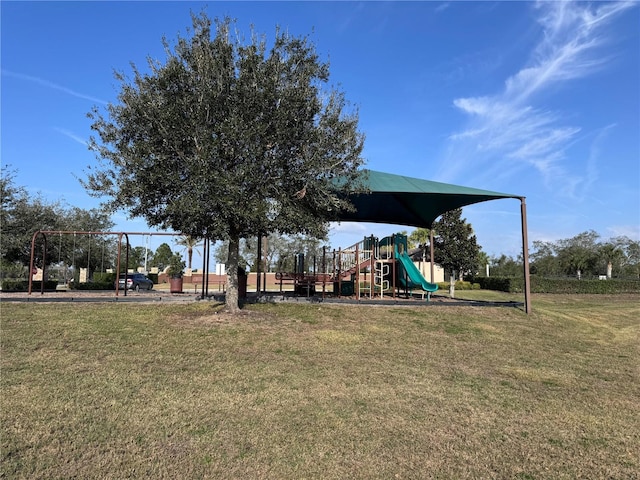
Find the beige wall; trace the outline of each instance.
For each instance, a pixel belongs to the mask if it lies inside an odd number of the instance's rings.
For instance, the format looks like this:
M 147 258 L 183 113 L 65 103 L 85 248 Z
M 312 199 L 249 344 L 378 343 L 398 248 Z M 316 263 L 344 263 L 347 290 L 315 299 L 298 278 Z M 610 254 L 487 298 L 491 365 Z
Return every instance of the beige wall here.
M 444 269 L 438 265 L 434 265 L 434 279 L 431 279 L 431 273 L 430 262 L 423 262 L 419 261 L 414 263 L 421 273 L 425 279 L 431 283 L 439 283 L 444 282 Z

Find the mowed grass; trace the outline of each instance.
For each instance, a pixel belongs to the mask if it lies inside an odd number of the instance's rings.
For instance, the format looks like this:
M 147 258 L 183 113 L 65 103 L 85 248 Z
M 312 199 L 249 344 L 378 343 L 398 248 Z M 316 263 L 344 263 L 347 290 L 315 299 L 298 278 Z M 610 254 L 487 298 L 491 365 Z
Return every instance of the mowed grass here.
M 534 313 L 528 316 L 515 307 L 388 307 L 317 304 L 276 304 L 248 306 L 240 316 L 228 316 L 212 303 L 176 304 L 121 304 L 4 303 L 1 307 L 2 478 L 263 478 L 284 479 L 507 478 L 511 479 L 638 478 L 640 470 L 640 299 L 636 296 L 539 296 L 534 296 Z

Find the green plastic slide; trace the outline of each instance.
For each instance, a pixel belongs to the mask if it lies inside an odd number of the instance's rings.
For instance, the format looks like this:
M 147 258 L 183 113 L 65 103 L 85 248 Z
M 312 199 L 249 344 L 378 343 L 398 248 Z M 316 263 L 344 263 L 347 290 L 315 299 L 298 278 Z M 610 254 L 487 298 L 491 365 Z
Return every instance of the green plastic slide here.
M 426 280 L 406 252 L 398 253 L 396 248 L 396 257 L 402 265 L 407 275 L 405 276 L 401 271 L 399 277 L 399 281 L 402 286 L 411 289 L 417 289 L 419 288 L 427 292 L 431 293 L 438 290 L 438 285 L 427 281 Z

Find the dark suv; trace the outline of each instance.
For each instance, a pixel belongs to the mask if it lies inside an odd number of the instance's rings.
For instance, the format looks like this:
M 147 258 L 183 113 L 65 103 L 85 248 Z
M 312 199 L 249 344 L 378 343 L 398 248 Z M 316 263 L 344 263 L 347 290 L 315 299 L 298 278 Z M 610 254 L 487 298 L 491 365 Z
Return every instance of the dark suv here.
M 153 290 L 153 281 L 151 280 L 143 274 L 139 273 L 127 274 L 127 290 L 133 290 L 138 291 L 142 289 L 149 290 Z M 121 290 L 125 290 L 125 281 L 124 274 L 121 274 L 119 280 L 119 284 L 118 288 Z

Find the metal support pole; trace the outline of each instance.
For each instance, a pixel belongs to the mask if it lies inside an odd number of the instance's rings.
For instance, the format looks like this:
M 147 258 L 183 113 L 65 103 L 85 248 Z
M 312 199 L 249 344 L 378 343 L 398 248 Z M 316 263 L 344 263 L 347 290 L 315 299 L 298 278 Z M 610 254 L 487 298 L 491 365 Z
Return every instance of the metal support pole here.
M 525 197 L 521 197 L 521 219 L 522 231 L 523 253 L 524 284 L 525 306 L 525 310 L 527 314 L 531 314 L 531 302 L 530 279 L 529 261 L 527 225 L 526 205 L 526 201 Z
M 128 265 L 130 246 L 128 235 L 125 233 L 122 234 L 125 236 L 126 241 L 126 245 L 125 264 L 125 296 L 127 296 L 127 289 L 128 281 L 127 283 L 128 273 Z
M 44 287 L 46 276 L 46 258 L 47 242 L 47 238 L 45 234 L 43 234 L 43 244 L 42 265 L 42 270 L 41 291 L 41 295 L 44 295 Z
M 29 276 L 28 291 L 28 295 L 31 295 L 32 291 L 32 283 L 33 279 L 35 263 L 35 243 L 38 235 L 42 235 L 43 239 L 42 269 L 41 294 L 42 296 L 44 293 L 44 284 L 46 276 L 46 255 L 47 241 L 46 237 L 45 232 L 41 231 L 36 231 L 32 237 L 31 250 L 30 265 Z
M 392 298 L 396 298 L 396 273 L 397 275 L 396 269 L 397 265 L 396 264 L 397 260 L 395 254 L 395 248 L 396 236 L 394 233 L 392 236 L 391 254 L 392 262 Z
M 360 259 L 359 257 L 360 253 L 359 248 L 359 244 L 356 244 L 355 253 L 355 269 L 356 267 L 355 283 L 354 287 L 356 294 L 356 300 L 360 300 L 360 267 L 359 263 Z
M 118 251 L 116 265 L 116 269 L 115 292 L 117 298 L 119 292 L 120 264 L 121 257 L 122 237 L 122 232 L 118 236 Z M 125 295 L 126 293 L 126 276 L 124 281 L 125 289 Z
M 434 276 L 434 239 L 433 228 L 430 228 L 430 274 L 431 276 L 430 281 L 431 283 L 435 283 Z
M 326 277 L 327 279 L 326 272 L 326 246 L 323 246 L 322 267 L 322 296 L 323 300 L 325 298 L 326 288 Z
M 262 286 L 263 284 L 263 293 L 266 294 L 267 290 L 267 275 L 269 267 L 268 262 L 268 234 L 263 237 L 264 246 L 263 244 L 264 269 Z
M 33 273 L 35 265 L 35 243 L 38 235 L 42 234 L 40 231 L 36 231 L 32 238 L 31 246 L 30 267 L 29 274 L 28 291 L 28 295 L 31 295 L 32 291 Z M 43 281 L 44 279 L 44 269 L 43 271 Z
M 257 258 L 256 279 L 257 283 L 256 288 L 256 292 L 258 296 L 260 296 L 261 288 L 261 273 L 262 251 L 262 235 L 258 234 L 257 239 L 257 253 L 256 260 Z
M 342 269 L 341 271 L 342 263 L 342 252 L 341 248 L 339 248 L 337 254 L 337 267 L 336 272 L 337 270 L 338 290 L 338 297 L 341 297 L 342 291 L 342 286 L 341 288 L 342 280 Z M 335 258 L 335 251 L 334 253 L 334 260 Z
M 210 238 L 206 238 L 207 246 L 206 267 L 204 274 L 206 275 L 206 281 L 205 294 L 208 298 L 209 292 L 210 270 L 210 258 L 211 242 Z
M 128 235 L 127 233 L 122 232 L 118 234 L 118 255 L 117 260 L 116 283 L 116 297 L 119 293 L 119 284 L 121 260 L 122 239 L 123 235 L 126 239 L 125 267 L 124 286 L 124 296 L 127 296 L 127 285 L 128 271 L 129 249 L 130 247 Z
M 205 238 L 203 241 L 203 266 L 202 270 L 203 270 L 202 282 L 201 295 L 201 299 L 205 298 L 206 279 L 208 276 L 207 268 L 208 254 L 209 256 L 208 249 L 208 239 Z
M 369 298 L 372 299 L 374 298 L 375 278 L 375 263 L 376 247 L 373 235 L 370 235 L 370 247 L 371 249 L 369 266 L 370 272 L 370 294 Z M 381 295 L 382 297 L 382 290 Z

